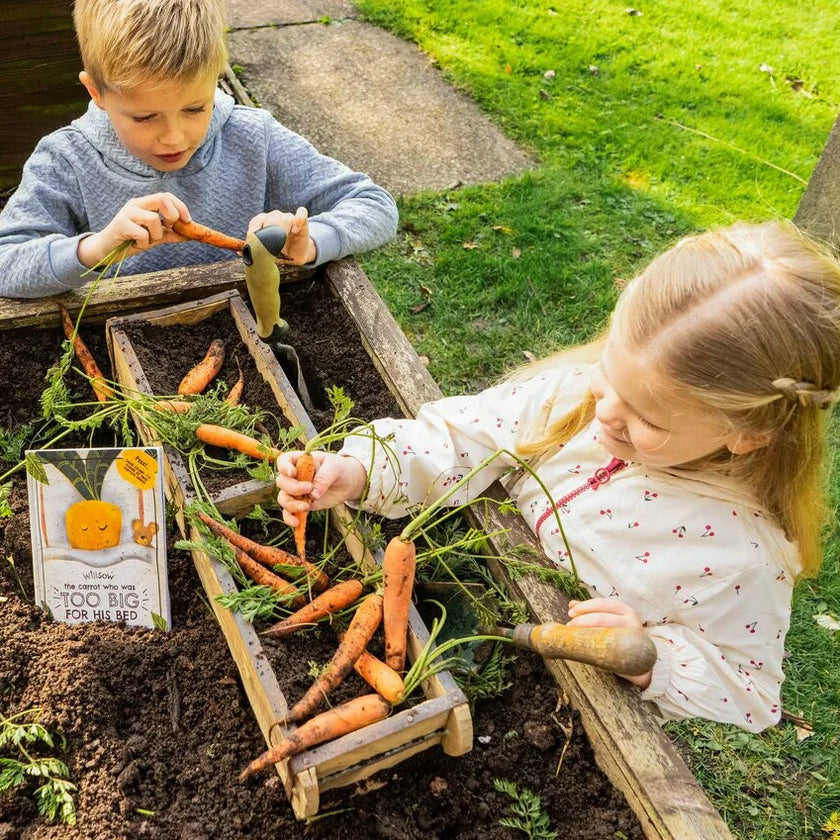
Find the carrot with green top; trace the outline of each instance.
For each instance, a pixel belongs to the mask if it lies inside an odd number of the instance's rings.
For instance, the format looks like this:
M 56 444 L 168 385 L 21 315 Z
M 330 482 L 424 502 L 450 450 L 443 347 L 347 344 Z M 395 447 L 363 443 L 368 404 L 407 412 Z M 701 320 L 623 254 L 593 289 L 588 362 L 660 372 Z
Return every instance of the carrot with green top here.
M 308 604 L 289 616 L 259 634 L 273 638 L 283 638 L 318 621 L 326 616 L 331 615 L 349 606 L 361 597 L 363 586 L 360 580 L 350 579 L 336 584 L 319 595 Z
M 251 762 L 238 778 L 242 782 L 252 775 L 311 747 L 353 732 L 387 717 L 392 708 L 379 694 L 370 694 L 355 698 L 316 716 L 299 727 L 286 738 Z
M 268 586 L 283 596 L 290 607 L 297 609 L 304 605 L 305 600 L 296 587 L 288 581 L 261 565 L 240 548 L 231 545 L 236 561 L 245 574 L 257 584 Z
M 359 657 L 354 666 L 355 671 L 381 696 L 390 703 L 395 704 L 401 702 L 404 697 L 405 687 L 402 677 L 385 663 L 365 650 Z
M 219 248 L 241 252 L 245 246 L 245 241 L 227 235 L 193 221 L 187 222 L 179 219 L 173 223 L 172 230 L 185 238 L 211 245 Z
M 386 662 L 389 667 L 398 672 L 402 672 L 405 668 L 408 620 L 414 581 L 416 562 L 416 554 L 414 542 L 398 536 L 392 539 L 386 548 L 382 565 L 383 573 L 383 607 L 384 613 L 383 624 L 384 630 Z
M 205 443 L 213 446 L 235 450 L 241 452 L 259 460 L 270 460 L 274 461 L 280 456 L 280 451 L 262 443 L 254 438 L 234 430 L 225 427 L 212 424 L 200 424 L 195 431 L 196 437 Z
M 254 541 L 226 526 L 204 513 L 199 512 L 198 517 L 211 532 L 225 539 L 230 543 L 246 552 L 249 556 L 266 566 L 281 565 L 300 569 L 313 589 L 320 592 L 326 589 L 329 584 L 329 577 L 315 565 L 277 547 L 263 545 Z M 360 588 L 357 597 L 362 593 Z
M 114 391 L 106 382 L 101 371 L 88 348 L 79 335 L 77 330 L 68 311 L 63 305 L 59 304 L 64 334 L 72 343 L 75 354 L 90 382 L 98 401 L 104 402 L 113 395 Z
M 382 597 L 377 594 L 371 594 L 359 605 L 349 626 L 332 658 L 322 673 L 305 694 L 291 709 L 286 718 L 280 721 L 283 725 L 290 723 L 298 723 L 310 717 L 318 707 L 352 670 L 357 660 L 366 647 L 382 620 Z
M 190 395 L 202 393 L 211 381 L 217 376 L 223 365 L 225 356 L 225 348 L 224 341 L 220 339 L 213 339 L 203 359 L 194 366 L 183 378 L 178 388 L 178 395 Z

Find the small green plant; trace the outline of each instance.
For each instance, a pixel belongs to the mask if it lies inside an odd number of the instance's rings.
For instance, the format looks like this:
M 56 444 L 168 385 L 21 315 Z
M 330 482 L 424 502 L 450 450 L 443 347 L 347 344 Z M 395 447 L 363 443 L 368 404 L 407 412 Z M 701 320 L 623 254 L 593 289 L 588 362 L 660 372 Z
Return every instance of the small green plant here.
M 551 828 L 548 815 L 543 811 L 540 797 L 527 788 L 519 789 L 515 783 L 505 780 L 495 779 L 494 784 L 495 789 L 510 796 L 513 801 L 511 809 L 515 816 L 500 819 L 499 823 L 506 827 L 517 829 L 525 833 L 530 840 L 556 840 L 557 832 Z
M 46 749 L 55 749 L 57 738 L 62 751 L 65 746 L 64 738 L 55 735 L 38 722 L 43 713 L 43 709 L 36 708 L 23 711 L 9 717 L 0 715 L 0 753 L 11 753 L 12 755 L 0 755 L 0 792 L 24 786 L 28 779 L 36 779 L 41 781 L 34 794 L 39 813 L 51 821 L 58 820 L 68 825 L 76 825 L 76 812 L 72 795 L 77 787 L 70 781 L 68 767 L 61 761 L 53 757 L 38 755 Z

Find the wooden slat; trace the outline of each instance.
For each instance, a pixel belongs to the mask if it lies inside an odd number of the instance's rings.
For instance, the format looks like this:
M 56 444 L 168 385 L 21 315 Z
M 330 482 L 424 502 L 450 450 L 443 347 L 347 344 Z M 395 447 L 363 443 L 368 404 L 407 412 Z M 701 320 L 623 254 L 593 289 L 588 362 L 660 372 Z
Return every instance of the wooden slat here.
M 639 699 L 638 691 L 609 674 L 579 663 L 559 661 L 546 664 L 581 716 L 599 765 L 617 789 L 622 791 L 649 839 L 661 840 L 731 840 L 731 833 L 652 714 L 651 707 Z M 407 415 L 413 417 L 424 403 L 443 395 L 393 318 L 386 311 L 375 290 L 353 260 L 344 260 L 327 268 L 327 278 L 362 331 L 364 341 L 388 385 Z M 525 600 L 535 621 L 561 620 L 566 614 L 567 598 L 557 589 L 527 576 L 514 583 L 508 579 L 500 563 L 490 566 L 495 576 L 506 583 L 515 596 Z M 494 540 L 496 551 L 503 554 L 508 545 L 530 544 L 544 564 L 551 565 L 533 533 L 520 516 L 502 516 L 495 510 L 490 520 L 474 523 L 487 530 L 510 529 L 508 534 Z M 508 497 L 498 482 L 488 492 L 500 500 Z
M 85 309 L 85 320 L 90 323 L 101 322 L 111 316 L 124 314 L 138 310 L 147 310 L 181 302 L 197 300 L 227 289 L 245 290 L 244 268 L 239 260 L 228 261 L 171 269 L 163 271 L 119 277 L 115 280 L 103 280 L 94 291 Z M 34 299 L 0 298 L 0 330 L 28 326 L 49 327 L 60 327 L 59 301 L 73 315 L 77 314 L 90 290 L 90 283 L 81 288 L 60 295 Z M 310 278 L 314 271 L 280 265 L 281 283 L 294 282 Z

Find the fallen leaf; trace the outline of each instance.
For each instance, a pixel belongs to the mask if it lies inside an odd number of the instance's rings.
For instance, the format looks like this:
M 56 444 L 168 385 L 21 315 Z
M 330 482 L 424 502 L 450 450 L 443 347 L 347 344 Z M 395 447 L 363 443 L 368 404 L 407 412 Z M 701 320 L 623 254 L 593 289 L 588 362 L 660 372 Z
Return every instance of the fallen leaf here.
M 357 784 L 353 792 L 358 795 L 364 795 L 375 791 L 384 787 L 389 783 L 386 781 L 379 781 L 372 779 L 367 779 Z
M 817 624 L 826 629 L 832 631 L 836 631 L 840 630 L 840 620 L 829 612 L 824 614 L 815 615 L 814 618 Z
M 641 16 L 642 12 L 634 8 L 627 8 L 626 13 L 631 16 Z
M 409 307 L 409 312 L 412 314 L 418 314 L 425 310 L 430 304 L 428 300 L 421 303 Z
M 501 225 L 493 225 L 491 230 L 502 233 L 509 234 L 515 233 L 513 229 L 507 226 Z
M 695 71 L 699 72 L 702 68 L 703 65 L 698 63 L 698 64 L 695 65 Z
M 462 248 L 466 250 L 473 250 L 479 248 L 479 243 L 472 241 L 466 241 L 462 243 Z
M 801 94 L 807 98 L 812 99 L 814 98 L 813 94 L 804 88 L 804 80 L 796 78 L 788 78 L 787 81 L 790 84 L 793 91 Z
M 548 101 L 552 98 L 550 93 L 544 89 L 540 88 L 539 93 L 540 97 L 544 100 Z
M 513 247 L 511 251 L 511 257 L 514 259 L 519 259 L 521 256 L 521 249 L 517 247 Z
M 548 70 L 543 73 L 543 77 L 548 80 L 555 78 L 556 74 L 556 70 L 551 69 L 549 70 Z
M 231 677 L 226 676 L 221 678 L 216 682 L 222 685 L 228 685 L 233 686 L 237 685 L 237 681 Z
M 532 351 L 525 350 L 522 355 L 530 362 L 535 362 L 537 357 Z
M 512 68 L 510 64 L 506 64 L 504 70 L 506 74 L 511 74 L 512 72 Z
M 762 63 L 759 68 L 760 72 L 763 72 L 771 74 L 774 72 L 773 68 L 765 63 Z
M 428 300 L 430 300 L 433 294 L 433 290 L 429 287 L 423 284 L 420 285 L 420 290 L 424 297 Z
M 598 76 L 600 72 L 598 66 L 594 65 L 589 65 L 588 70 L 589 73 L 594 76 Z
M 424 367 L 428 367 L 430 360 L 428 356 L 424 355 L 421 355 L 417 358 Z
M 802 726 L 797 725 L 795 728 L 797 742 L 801 742 L 809 738 L 813 735 L 813 730 L 809 728 Z
M 434 796 L 438 796 L 448 789 L 448 784 L 444 778 L 436 777 L 430 782 L 430 788 L 431 792 Z

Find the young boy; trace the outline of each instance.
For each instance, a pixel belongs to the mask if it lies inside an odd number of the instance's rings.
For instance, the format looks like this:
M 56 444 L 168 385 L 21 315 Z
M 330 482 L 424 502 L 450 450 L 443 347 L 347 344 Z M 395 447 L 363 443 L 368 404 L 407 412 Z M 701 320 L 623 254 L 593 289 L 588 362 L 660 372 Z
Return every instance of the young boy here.
M 0 215 L 0 296 L 32 298 L 59 293 L 81 286 L 91 278 L 84 273 L 127 240 L 133 241 L 120 273 L 129 274 L 234 258 L 235 254 L 184 239 L 170 229 L 176 220 L 193 220 L 236 237 L 274 223 L 285 227 L 289 236 L 284 251 L 291 263 L 311 267 L 386 243 L 396 232 L 397 208 L 391 196 L 365 176 L 317 152 L 305 139 L 281 126 L 267 111 L 237 105 L 215 85 L 227 61 L 223 0 L 75 0 L 74 20 L 84 68 L 79 77 L 92 98 L 86 115 L 41 140 L 23 170 L 21 183 Z

